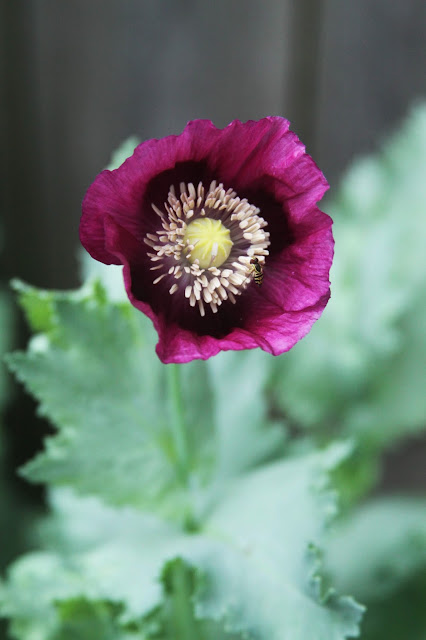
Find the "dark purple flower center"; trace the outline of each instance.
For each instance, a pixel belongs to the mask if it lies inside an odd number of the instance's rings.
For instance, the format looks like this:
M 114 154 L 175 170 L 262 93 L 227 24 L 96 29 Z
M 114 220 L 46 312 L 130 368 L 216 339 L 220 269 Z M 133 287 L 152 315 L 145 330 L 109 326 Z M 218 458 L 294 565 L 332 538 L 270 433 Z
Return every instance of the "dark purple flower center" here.
M 201 181 L 196 188 L 192 183 L 180 182 L 180 195 L 176 195 L 175 188 L 171 186 L 163 210 L 152 202 L 151 206 L 160 219 L 162 225 L 153 233 L 147 233 L 143 241 L 153 250 L 147 254 L 153 264 L 150 268 L 154 272 L 153 284 L 166 281 L 169 294 L 186 298 L 191 307 L 198 305 L 200 315 L 205 316 L 205 305 L 209 305 L 214 314 L 227 299 L 235 305 L 236 299 L 247 287 L 253 279 L 253 258 L 257 258 L 257 264 L 261 268 L 269 251 L 269 234 L 265 229 L 268 223 L 259 215 L 260 210 L 245 198 L 240 198 L 233 189 L 225 190 L 224 186 L 213 181 L 206 190 Z

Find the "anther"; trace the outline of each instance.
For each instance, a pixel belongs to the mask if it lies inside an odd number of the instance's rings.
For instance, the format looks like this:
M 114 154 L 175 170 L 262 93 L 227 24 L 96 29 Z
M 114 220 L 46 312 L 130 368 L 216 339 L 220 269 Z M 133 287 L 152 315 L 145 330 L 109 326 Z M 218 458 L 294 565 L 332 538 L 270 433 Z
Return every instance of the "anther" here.
M 172 184 L 162 210 L 152 203 L 153 210 L 160 219 L 157 233 L 147 233 L 144 242 L 152 249 L 147 255 L 154 264 L 149 269 L 153 271 L 160 270 L 160 275 L 153 280 L 154 285 L 160 283 L 165 278 L 171 279 L 168 289 L 170 296 L 180 292 L 182 297 L 187 299 L 190 307 L 197 307 L 201 317 L 206 315 L 205 304 L 209 305 L 211 312 L 216 313 L 222 304 L 235 304 L 237 295 L 241 295 L 253 279 L 251 260 L 256 257 L 262 267 L 268 254 L 269 234 L 265 229 L 267 223 L 259 214 L 259 209 L 240 197 L 232 190 L 212 181 L 207 189 L 201 182 L 196 186 L 192 183 L 179 183 L 179 195 Z

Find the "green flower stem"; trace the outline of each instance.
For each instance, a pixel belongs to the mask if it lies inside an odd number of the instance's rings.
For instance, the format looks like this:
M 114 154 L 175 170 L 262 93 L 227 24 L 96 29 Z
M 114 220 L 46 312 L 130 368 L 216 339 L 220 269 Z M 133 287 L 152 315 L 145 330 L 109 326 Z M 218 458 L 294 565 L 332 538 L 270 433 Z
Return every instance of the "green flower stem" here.
M 191 602 L 193 587 L 190 572 L 181 560 L 178 560 L 173 568 L 172 581 L 173 594 L 172 599 L 172 623 L 173 627 L 171 636 L 180 640 L 196 640 L 200 637 L 197 631 L 197 624 L 194 618 L 193 611 L 192 600 Z
M 168 364 L 166 368 L 168 379 L 171 407 L 171 429 L 175 447 L 178 476 L 181 482 L 184 486 L 188 486 L 189 470 L 189 451 L 187 434 L 182 399 L 179 367 L 182 365 L 174 364 Z

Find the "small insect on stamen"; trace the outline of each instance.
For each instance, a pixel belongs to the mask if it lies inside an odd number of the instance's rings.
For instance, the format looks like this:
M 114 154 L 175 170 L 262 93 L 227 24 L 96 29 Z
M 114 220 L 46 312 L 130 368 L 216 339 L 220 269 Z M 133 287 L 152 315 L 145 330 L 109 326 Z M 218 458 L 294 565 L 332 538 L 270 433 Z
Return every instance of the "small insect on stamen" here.
M 255 282 L 258 286 L 262 285 L 264 275 L 262 266 L 259 261 L 257 257 L 255 257 L 250 260 L 250 264 L 253 265 L 252 268 L 253 277 Z

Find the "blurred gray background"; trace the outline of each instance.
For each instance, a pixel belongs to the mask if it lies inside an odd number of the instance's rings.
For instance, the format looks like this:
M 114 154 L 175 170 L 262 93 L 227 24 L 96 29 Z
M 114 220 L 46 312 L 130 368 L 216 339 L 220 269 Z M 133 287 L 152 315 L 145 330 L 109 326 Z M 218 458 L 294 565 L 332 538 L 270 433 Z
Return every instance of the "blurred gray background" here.
M 0 0 L 1 41 L 1 202 L 3 245 L 1 256 L 4 278 L 17 276 L 39 286 L 62 288 L 78 284 L 77 258 L 80 201 L 93 178 L 107 164 L 111 151 L 126 137 L 135 133 L 143 139 L 180 132 L 190 118 L 210 118 L 220 127 L 235 119 L 255 119 L 272 114 L 286 116 L 333 186 L 353 156 L 377 148 L 387 132 L 397 125 L 415 99 L 426 94 L 425 44 L 426 40 L 426 2 L 420 0 L 201 0 Z

